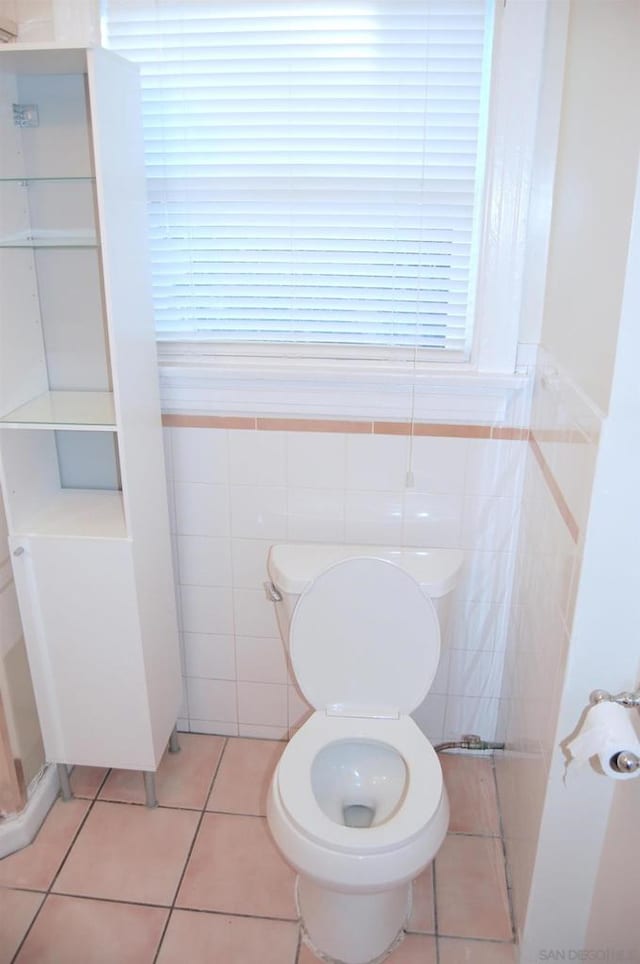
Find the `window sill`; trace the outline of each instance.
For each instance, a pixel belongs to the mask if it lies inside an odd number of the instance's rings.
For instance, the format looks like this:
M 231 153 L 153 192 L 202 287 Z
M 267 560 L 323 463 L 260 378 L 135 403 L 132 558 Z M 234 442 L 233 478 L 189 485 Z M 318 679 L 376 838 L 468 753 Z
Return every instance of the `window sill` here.
M 251 349 L 238 352 L 212 352 L 194 343 L 162 342 L 158 346 L 162 411 L 167 414 L 277 416 L 310 418 L 363 419 L 477 424 L 520 427 L 527 424 L 532 352 L 522 351 L 516 374 L 481 373 L 464 364 L 415 364 L 409 358 L 399 363 L 381 359 L 354 360 L 291 354 L 285 358 L 281 353 L 250 353 Z

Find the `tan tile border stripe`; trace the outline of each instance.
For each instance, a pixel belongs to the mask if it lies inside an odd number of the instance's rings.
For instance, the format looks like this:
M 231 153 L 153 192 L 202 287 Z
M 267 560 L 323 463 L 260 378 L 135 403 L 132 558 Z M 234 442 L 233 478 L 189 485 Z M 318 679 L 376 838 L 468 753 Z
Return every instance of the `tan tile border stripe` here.
M 478 439 L 527 440 L 528 430 L 522 428 L 471 424 L 420 422 L 355 419 L 327 419 L 251 416 L 221 416 L 167 413 L 163 415 L 162 422 L 165 427 L 187 427 L 268 431 L 315 432 L 346 434 L 368 434 L 428 437 L 440 437 Z
M 370 434 L 373 429 L 373 422 L 366 420 L 340 420 L 305 418 L 293 418 L 259 417 L 257 421 L 259 430 L 270 431 L 317 432 L 348 434 Z
M 358 420 L 247 416 L 180 414 L 167 413 L 162 415 L 162 422 L 164 427 L 184 427 L 270 431 L 389 435 L 404 436 L 528 441 L 555 503 L 573 539 L 577 544 L 579 537 L 579 528 L 534 436 L 528 429 L 519 427 L 448 423 L 412 423 L 408 421 Z M 547 432 L 543 437 L 558 436 L 564 441 L 585 441 L 579 433 Z
M 257 418 L 249 416 L 218 416 L 187 414 L 162 414 L 162 423 L 164 427 L 216 428 L 221 429 L 226 428 L 252 430 L 257 428 Z
M 549 489 L 551 495 L 569 531 L 574 542 L 577 544 L 579 539 L 579 527 L 549 466 L 545 459 L 541 449 L 533 434 L 529 432 L 529 441 L 531 449 L 538 464 Z

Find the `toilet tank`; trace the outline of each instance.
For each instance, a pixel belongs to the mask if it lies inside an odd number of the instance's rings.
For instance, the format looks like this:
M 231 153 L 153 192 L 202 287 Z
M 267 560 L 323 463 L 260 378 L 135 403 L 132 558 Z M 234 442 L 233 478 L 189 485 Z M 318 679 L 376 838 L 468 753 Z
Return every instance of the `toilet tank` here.
M 271 547 L 268 555 L 267 570 L 271 583 L 283 598 L 275 607 L 281 636 L 287 648 L 289 640 L 289 627 L 294 608 L 301 593 L 322 571 L 335 564 L 346 559 L 365 556 L 386 560 L 397 565 L 413 576 L 434 604 L 440 623 L 442 646 L 447 644 L 452 593 L 456 586 L 464 559 L 463 553 L 456 549 L 432 548 L 406 548 L 350 544 L 346 545 L 330 544 L 279 544 Z

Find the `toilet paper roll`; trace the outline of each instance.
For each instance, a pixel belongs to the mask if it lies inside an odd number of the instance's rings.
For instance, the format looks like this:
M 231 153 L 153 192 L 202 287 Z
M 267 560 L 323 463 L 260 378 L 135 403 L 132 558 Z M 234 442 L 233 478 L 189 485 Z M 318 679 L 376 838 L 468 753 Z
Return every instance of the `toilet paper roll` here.
M 630 773 L 621 773 L 612 768 L 611 758 L 624 751 L 630 751 L 640 758 L 640 740 L 633 725 L 631 715 L 634 711 L 612 702 L 604 701 L 590 707 L 578 734 L 567 745 L 573 759 L 578 762 L 584 763 L 592 757 L 597 755 L 604 774 L 615 780 L 627 780 L 640 776 L 640 769 Z

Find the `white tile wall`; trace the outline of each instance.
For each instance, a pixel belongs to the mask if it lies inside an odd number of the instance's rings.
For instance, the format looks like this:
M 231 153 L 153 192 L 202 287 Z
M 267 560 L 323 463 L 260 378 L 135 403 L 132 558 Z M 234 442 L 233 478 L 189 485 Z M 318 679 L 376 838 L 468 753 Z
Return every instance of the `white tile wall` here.
M 220 635 L 184 632 L 183 636 L 185 671 L 187 677 L 232 680 L 236 679 L 236 642 L 233 635 Z
M 279 726 L 286 730 L 288 724 L 287 691 L 287 686 L 278 684 L 258 682 L 250 682 L 238 681 L 238 708 L 239 718 L 245 723 L 273 726 Z
M 286 439 L 287 457 L 287 484 L 293 488 L 306 488 L 342 491 L 345 487 L 346 459 L 348 437 L 342 434 L 308 433 L 294 433 L 289 434 Z
M 173 447 L 173 478 L 179 482 L 214 484 L 229 484 L 228 450 L 228 442 L 227 433 L 205 428 L 183 428 L 172 432 Z
M 413 449 L 412 467 L 414 478 L 414 485 L 417 492 L 450 495 L 459 495 L 468 490 L 467 469 L 470 447 L 475 444 L 481 445 L 486 453 L 491 452 L 491 444 L 483 440 L 471 440 L 456 438 L 425 437 L 414 440 Z M 492 459 L 498 458 L 500 444 L 492 453 Z
M 409 439 L 405 437 L 366 435 L 352 435 L 347 437 L 347 471 L 346 484 L 349 490 L 372 491 L 403 491 L 408 464 Z
M 524 442 L 446 438 L 414 438 L 374 435 L 175 428 L 164 431 L 176 557 L 187 686 L 185 714 L 191 730 L 283 738 L 301 724 L 311 712 L 288 672 L 272 603 L 267 601 L 263 589 L 269 545 L 282 539 L 465 547 L 466 561 L 454 607 L 451 637 L 429 695 L 414 716 L 433 741 L 472 730 L 493 739 L 502 671 L 506 618 L 512 577 L 520 491 L 526 446 Z M 410 455 L 414 486 L 404 488 Z
M 458 495 L 409 491 L 405 494 L 403 509 L 403 543 L 412 546 L 433 546 L 447 548 L 462 546 L 463 497 Z
M 287 522 L 287 491 L 285 487 L 247 485 L 233 487 L 231 491 L 231 530 L 234 538 L 260 538 L 268 541 L 286 538 Z
M 281 432 L 262 432 L 245 430 L 228 432 L 229 456 L 229 481 L 231 485 L 243 485 L 282 486 L 286 485 L 286 441 L 285 434 Z
M 345 542 L 345 501 L 343 491 L 338 489 L 306 488 L 289 488 L 287 496 L 288 500 L 288 538 L 297 541 L 326 541 Z
M 185 632 L 200 633 L 212 633 L 220 635 L 234 634 L 233 604 L 233 594 L 231 589 L 224 588 L 183 585 L 180 591 L 182 626 Z
M 274 637 L 236 636 L 237 674 L 239 680 L 250 682 L 261 682 L 286 685 L 288 681 L 288 670 L 283 646 L 280 637 Z
M 231 540 L 189 535 L 179 535 L 177 539 L 178 561 L 181 583 L 185 585 L 198 586 L 232 586 Z
M 179 535 L 204 536 L 214 538 L 228 537 L 230 532 L 229 491 L 227 486 L 174 481 L 176 526 Z M 174 471 L 178 462 L 174 460 Z M 247 490 L 239 489 L 238 492 L 243 493 Z
M 507 851 L 512 881 L 516 927 L 520 927 L 524 921 L 552 750 L 562 681 L 571 628 L 575 593 L 581 562 L 581 540 L 574 541 L 532 450 L 527 454 L 526 475 L 521 504 L 520 536 L 516 559 L 512 603 L 508 616 L 507 645 L 497 731 L 498 739 L 506 741 L 508 751 L 497 758 L 497 772 Z M 599 419 L 593 407 L 556 371 L 556 367 L 542 352 L 534 390 L 532 428 L 545 460 L 581 533 L 585 531 L 599 434 Z M 505 610 L 500 616 L 490 609 L 478 610 L 472 621 L 480 626 L 478 639 L 491 634 L 493 619 L 504 619 Z M 505 485 L 499 484 L 506 498 L 514 498 Z
M 187 695 L 189 716 L 192 722 L 199 721 L 234 723 L 237 721 L 237 687 L 235 681 L 226 681 L 202 678 L 187 678 Z M 194 730 L 199 730 L 199 726 L 192 726 Z
M 403 492 L 386 492 L 347 490 L 345 494 L 345 537 L 347 542 L 364 543 L 400 544 L 402 540 L 403 516 Z

